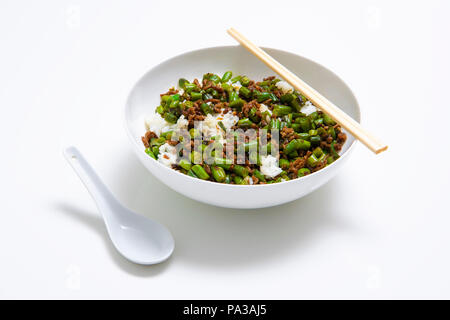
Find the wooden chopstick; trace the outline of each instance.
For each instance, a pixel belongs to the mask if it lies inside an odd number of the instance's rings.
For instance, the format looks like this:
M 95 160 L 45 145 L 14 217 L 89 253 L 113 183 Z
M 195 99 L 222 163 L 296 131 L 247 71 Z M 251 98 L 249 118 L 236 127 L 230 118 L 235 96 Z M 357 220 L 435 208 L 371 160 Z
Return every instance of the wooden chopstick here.
M 233 28 L 231 28 L 226 31 L 242 45 L 253 54 L 279 75 L 297 90 L 303 94 L 308 99 L 318 108 L 327 114 L 376 154 L 385 151 L 388 147 L 369 133 L 356 121 L 323 96 L 287 69 L 263 50 L 254 44 Z

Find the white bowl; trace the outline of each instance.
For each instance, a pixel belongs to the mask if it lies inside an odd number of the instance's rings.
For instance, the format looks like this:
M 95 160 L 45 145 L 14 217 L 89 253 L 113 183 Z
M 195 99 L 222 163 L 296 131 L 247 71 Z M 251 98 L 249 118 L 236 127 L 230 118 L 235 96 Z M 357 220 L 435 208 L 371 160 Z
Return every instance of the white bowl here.
M 190 198 L 212 205 L 231 208 L 260 208 L 278 205 L 300 198 L 318 188 L 331 179 L 338 171 L 347 159 L 355 144 L 355 138 L 348 134 L 348 138 L 341 152 L 341 157 L 330 165 L 312 174 L 301 178 L 279 183 L 263 185 L 230 185 L 200 180 L 178 172 L 162 165 L 147 155 L 144 151 L 144 147 L 141 141 L 141 136 L 145 134 L 144 118 L 152 114 L 159 103 L 160 93 L 166 92 L 170 87 L 175 86 L 181 77 L 191 80 L 195 78 L 201 78 L 204 73 L 211 72 L 221 74 L 230 69 L 235 74 L 244 74 L 253 79 L 259 79 L 276 74 L 255 57 L 239 46 L 222 46 L 193 51 L 177 56 L 165 61 L 148 71 L 137 83 L 132 90 L 127 101 L 125 111 L 125 121 L 126 129 L 132 145 L 138 157 L 147 169 L 162 182 L 172 189 Z M 341 108 L 357 121 L 360 121 L 360 112 L 357 100 L 349 88 L 341 79 L 328 69 L 310 60 L 295 54 L 275 49 L 263 48 L 272 56 Z

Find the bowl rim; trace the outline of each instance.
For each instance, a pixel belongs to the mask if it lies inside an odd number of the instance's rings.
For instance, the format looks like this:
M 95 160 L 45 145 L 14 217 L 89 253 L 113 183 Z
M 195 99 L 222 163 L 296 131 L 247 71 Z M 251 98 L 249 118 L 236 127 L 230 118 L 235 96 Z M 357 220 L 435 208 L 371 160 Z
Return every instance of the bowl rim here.
M 205 183 L 206 186 L 211 185 L 222 186 L 226 188 L 250 188 L 254 187 L 259 188 L 266 188 L 293 183 L 297 183 L 311 179 L 318 174 L 324 174 L 346 157 L 354 150 L 358 140 L 354 138 L 354 140 L 345 152 L 336 160 L 327 166 L 315 172 L 299 178 L 268 184 L 244 185 L 229 184 L 221 183 L 195 178 L 163 165 L 155 159 L 147 156 L 148 160 L 154 161 L 158 166 L 169 173 L 173 173 L 200 183 Z M 148 74 L 158 67 L 173 59 L 179 58 L 184 55 L 214 49 L 224 49 L 241 47 L 239 45 L 224 45 L 218 46 L 205 47 L 198 49 L 187 51 L 168 58 L 153 66 L 144 73 L 133 85 L 127 96 L 123 110 L 123 124 L 128 137 L 131 141 L 134 147 L 132 148 L 138 153 L 143 152 L 136 141 L 128 125 L 128 112 L 131 96 L 135 89 Z M 294 55 L 313 63 L 325 69 L 341 81 L 348 90 L 355 102 L 356 102 L 358 122 L 361 123 L 361 109 L 355 94 L 345 81 L 332 70 L 313 60 L 292 52 L 269 47 L 260 47 L 264 50 L 268 50 L 277 51 L 286 54 Z

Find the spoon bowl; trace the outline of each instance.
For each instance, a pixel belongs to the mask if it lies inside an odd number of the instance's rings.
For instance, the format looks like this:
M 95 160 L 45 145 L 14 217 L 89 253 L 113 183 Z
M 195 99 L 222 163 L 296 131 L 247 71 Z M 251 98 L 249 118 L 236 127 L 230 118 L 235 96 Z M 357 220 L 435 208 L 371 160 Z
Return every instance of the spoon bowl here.
M 136 213 L 123 206 L 112 194 L 100 179 L 93 169 L 78 150 L 74 147 L 69 147 L 64 150 L 64 156 L 73 168 L 86 187 L 96 203 L 99 210 L 102 214 L 109 236 L 115 247 L 125 258 L 135 263 L 146 265 L 156 264 L 164 261 L 169 258 L 174 249 L 174 240 L 171 234 L 167 228 L 157 222 Z

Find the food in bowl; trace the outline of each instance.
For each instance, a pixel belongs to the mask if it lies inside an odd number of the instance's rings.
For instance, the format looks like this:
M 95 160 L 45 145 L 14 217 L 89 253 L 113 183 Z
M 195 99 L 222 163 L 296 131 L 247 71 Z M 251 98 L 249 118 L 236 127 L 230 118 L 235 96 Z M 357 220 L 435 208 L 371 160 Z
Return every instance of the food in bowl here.
M 345 132 L 326 114 L 316 109 L 311 102 L 285 82 L 271 75 L 259 81 L 250 80 L 246 75 L 233 77 L 232 72 L 228 71 L 221 77 L 212 73 L 203 74 L 202 81 L 195 79 L 191 82 L 183 78 L 179 79 L 177 88 L 173 87 L 166 92 L 160 95 L 160 105 L 156 107 L 155 113 L 145 121 L 146 132 L 142 139 L 146 152 L 150 157 L 164 165 L 195 178 L 221 183 L 244 185 L 270 184 L 300 178 L 322 169 L 340 157 L 339 153 L 347 138 Z

